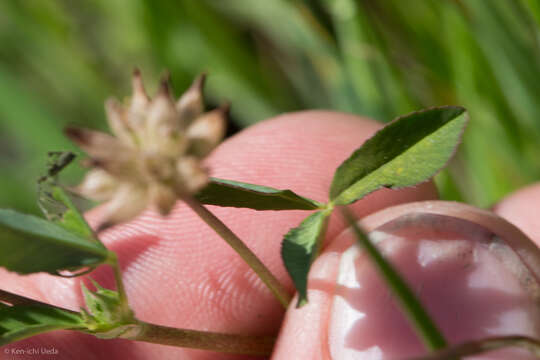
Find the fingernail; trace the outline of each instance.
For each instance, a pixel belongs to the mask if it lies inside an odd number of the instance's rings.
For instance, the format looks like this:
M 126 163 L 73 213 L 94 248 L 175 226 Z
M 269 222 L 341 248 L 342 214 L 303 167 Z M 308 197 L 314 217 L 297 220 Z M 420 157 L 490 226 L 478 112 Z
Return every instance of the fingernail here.
M 523 279 L 516 278 L 518 262 L 512 259 L 516 256 L 504 242 L 485 229 L 470 223 L 450 217 L 430 216 L 411 217 L 385 224 L 370 234 L 370 238 L 385 257 L 397 269 L 449 343 L 456 343 L 493 336 L 516 334 L 538 337 L 540 322 L 540 312 L 534 304 L 536 300 L 524 291 Z M 368 257 L 356 244 L 341 253 L 328 323 L 328 348 L 332 359 L 349 360 L 367 359 L 371 360 L 403 358 L 425 354 L 427 350 L 402 312 L 398 302 Z M 516 358 L 514 352 L 510 352 L 499 358 Z

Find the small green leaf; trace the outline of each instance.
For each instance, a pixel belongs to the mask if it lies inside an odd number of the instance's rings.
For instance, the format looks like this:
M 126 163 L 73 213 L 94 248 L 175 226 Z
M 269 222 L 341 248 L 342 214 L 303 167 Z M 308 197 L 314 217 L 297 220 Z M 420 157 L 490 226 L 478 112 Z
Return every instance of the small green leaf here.
M 211 178 L 210 184 L 197 194 L 197 199 L 204 204 L 228 207 L 250 208 L 256 210 L 291 210 L 295 209 L 302 210 L 313 210 L 323 208 L 324 205 L 316 201 L 300 196 L 289 190 L 280 190 L 264 186 L 257 185 L 222 179 Z
M 108 252 L 101 244 L 92 242 L 67 230 L 61 226 L 37 217 L 20 213 L 6 209 L 0 209 L 0 266 L 19 273 L 26 274 L 38 272 L 47 272 L 54 273 L 60 270 L 69 269 L 76 269 L 95 266 L 106 261 L 108 257 Z
M 349 204 L 382 187 L 397 188 L 415 185 L 429 179 L 446 164 L 453 154 L 459 142 L 467 120 L 467 116 L 460 116 L 465 112 L 465 108 L 454 106 L 444 106 L 420 111 L 406 115 L 397 119 L 382 129 L 367 141 L 336 169 L 330 192 L 330 197 L 335 204 Z
M 42 333 L 54 330 L 65 329 L 84 329 L 85 327 L 82 319 L 80 315 L 76 313 L 58 308 L 36 305 L 22 305 L 10 306 L 0 303 L 0 346 L 1 346 Z
M 282 243 L 281 253 L 285 266 L 293 281 L 298 292 L 299 296 L 297 307 L 300 307 L 307 303 L 307 288 L 308 274 L 312 263 L 317 255 L 325 233 L 328 216 L 332 212 L 329 210 L 315 212 L 308 217 L 297 227 L 292 229 L 286 234 Z
M 110 338 L 117 337 L 128 330 L 132 329 L 132 325 L 136 325 L 136 321 L 133 313 L 127 304 L 122 301 L 119 292 L 101 287 L 97 282 L 91 281 L 96 288 L 96 291 L 91 291 L 83 284 L 81 285 L 85 302 L 89 312 L 82 310 L 83 319 L 88 331 L 101 338 Z
M 386 261 L 375 245 L 370 241 L 368 237 L 360 228 L 355 218 L 349 210 L 343 206 L 342 213 L 346 220 L 352 228 L 355 236 L 359 245 L 366 253 L 376 267 L 378 271 L 399 302 L 402 310 L 419 336 L 427 347 L 432 350 L 444 348 L 447 344 L 442 334 L 407 284 L 390 263 Z
M 103 324 L 111 324 L 123 322 L 125 318 L 123 311 L 124 305 L 120 298 L 119 293 L 116 291 L 104 288 L 94 281 L 91 281 L 96 288 L 96 291 L 91 291 L 83 284 L 81 285 L 86 305 L 91 314 L 96 321 Z
M 104 248 L 101 242 L 95 234 L 78 209 L 74 205 L 67 193 L 59 186 L 54 186 L 52 194 L 53 198 L 65 206 L 65 209 L 60 218 L 55 222 L 67 230 L 92 242 L 98 243 Z
M 101 243 L 78 209 L 76 208 L 68 195 L 58 183 L 57 178 L 59 173 L 74 160 L 75 155 L 70 152 L 49 152 L 49 156 L 47 168 L 47 173 L 38 180 L 38 203 L 43 213 L 47 219 L 63 227 L 67 230 L 92 242 Z

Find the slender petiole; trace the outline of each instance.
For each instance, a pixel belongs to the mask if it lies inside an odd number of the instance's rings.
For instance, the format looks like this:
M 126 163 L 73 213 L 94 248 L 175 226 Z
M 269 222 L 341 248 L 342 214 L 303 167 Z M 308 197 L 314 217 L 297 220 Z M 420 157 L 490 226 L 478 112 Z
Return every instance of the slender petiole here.
M 261 261 L 245 244 L 242 240 L 229 229 L 225 224 L 209 211 L 198 201 L 190 196 L 183 197 L 184 202 L 204 221 L 221 237 L 228 243 L 255 272 L 271 291 L 284 308 L 287 308 L 291 300 L 291 296 L 279 281 Z
M 132 312 L 129 306 L 127 295 L 123 282 L 122 275 L 119 262 L 116 253 L 109 251 L 109 263 L 112 267 L 115 279 L 116 286 L 120 301 L 123 307 L 124 314 L 129 314 L 131 317 Z

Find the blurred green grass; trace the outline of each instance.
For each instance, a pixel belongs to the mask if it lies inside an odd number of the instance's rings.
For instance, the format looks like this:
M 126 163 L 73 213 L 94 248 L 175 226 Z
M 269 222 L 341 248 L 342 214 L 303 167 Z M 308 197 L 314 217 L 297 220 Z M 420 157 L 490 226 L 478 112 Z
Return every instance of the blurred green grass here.
M 244 127 L 283 112 L 316 108 L 334 109 L 372 117 L 381 121 L 421 108 L 446 104 L 459 104 L 468 108 L 472 120 L 461 148 L 448 170 L 438 175 L 437 180 L 443 198 L 461 200 L 483 207 L 490 206 L 510 192 L 540 178 L 540 119 L 538 115 L 540 108 L 540 0 L 474 0 L 375 1 L 345 0 L 164 0 L 71 1 L 67 0 L 0 1 L 0 170 L 0 206 L 35 212 L 35 182 L 43 168 L 47 150 L 74 149 L 62 136 L 61 128 L 68 123 L 105 129 L 103 102 L 108 96 L 128 96 L 131 69 L 137 65 L 154 85 L 165 68 L 171 72 L 175 89 L 178 94 L 202 71 L 209 72 L 208 99 L 213 106 L 228 100 L 232 103 L 232 117 L 237 127 Z M 67 177 L 71 182 L 81 175 L 81 170 L 71 169 Z

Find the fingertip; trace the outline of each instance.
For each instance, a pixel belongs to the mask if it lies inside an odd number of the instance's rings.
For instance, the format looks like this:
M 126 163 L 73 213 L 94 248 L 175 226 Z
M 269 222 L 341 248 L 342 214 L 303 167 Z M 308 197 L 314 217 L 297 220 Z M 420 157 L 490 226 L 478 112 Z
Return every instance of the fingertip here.
M 540 210 L 540 182 L 520 189 L 512 193 L 499 202 L 493 209 L 495 213 L 504 218 L 519 228 L 540 247 L 540 223 L 538 220 L 538 214 Z
M 414 206 L 408 204 L 381 211 L 361 221 L 362 228 L 369 231 L 378 248 L 406 280 L 449 343 L 454 344 L 490 336 L 517 334 L 532 337 L 537 336 L 538 312 L 534 293 L 516 272 L 515 264 L 510 264 L 500 250 L 504 239 L 487 232 L 477 224 L 453 217 L 417 212 Z M 309 278 L 308 296 L 311 303 L 300 309 L 288 308 L 273 359 L 278 360 L 305 356 L 311 359 L 359 359 L 408 357 L 419 356 L 425 352 L 421 342 L 387 286 L 365 252 L 353 244 L 357 241 L 350 230 L 339 235 L 314 263 Z M 493 352 L 494 358 L 508 359 L 521 358 L 515 348 Z M 441 202 L 424 203 L 425 208 L 455 206 L 462 212 L 468 211 L 465 206 Z M 478 211 L 477 216 L 495 217 L 487 212 L 484 216 Z
M 297 296 L 293 299 L 285 316 L 273 354 L 272 359 L 276 360 L 289 359 L 298 359 L 302 358 L 315 360 L 330 359 L 328 344 L 327 332 L 332 298 L 335 289 L 340 257 L 339 252 L 327 251 L 320 256 L 314 264 L 310 272 L 310 279 L 308 293 L 309 302 L 301 308 L 296 308 Z

